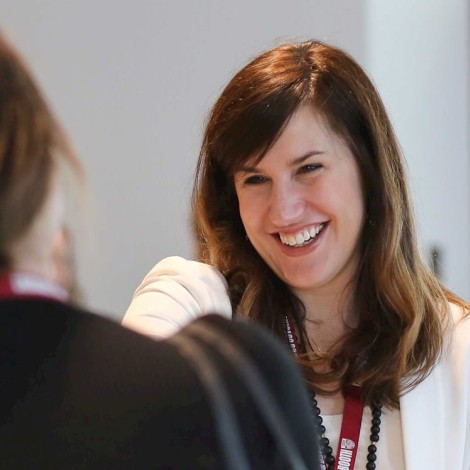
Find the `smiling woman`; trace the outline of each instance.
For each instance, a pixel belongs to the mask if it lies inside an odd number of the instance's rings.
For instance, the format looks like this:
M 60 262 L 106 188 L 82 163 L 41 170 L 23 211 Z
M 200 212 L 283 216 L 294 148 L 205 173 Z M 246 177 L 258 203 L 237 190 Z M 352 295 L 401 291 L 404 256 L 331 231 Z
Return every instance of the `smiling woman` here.
M 175 325 L 175 318 L 162 315 L 154 301 L 164 295 L 186 312 L 180 324 L 193 316 L 220 310 L 227 314 L 226 303 L 229 299 L 234 313 L 262 324 L 292 348 L 311 388 L 313 413 L 320 430 L 324 468 L 389 469 L 448 468 L 466 470 L 470 467 L 470 446 L 467 438 L 470 431 L 470 330 L 469 305 L 444 287 L 428 268 L 419 253 L 405 163 L 381 98 L 362 68 L 345 52 L 315 40 L 280 46 L 253 59 L 232 78 L 212 108 L 204 134 L 193 193 L 194 229 L 200 262 L 180 260 L 170 266 L 172 281 L 163 285 L 159 262 L 136 292 L 123 323 L 153 336 L 162 335 L 161 322 Z M 176 285 L 194 286 L 206 276 L 209 280 L 176 296 Z M 196 298 L 211 298 L 210 304 L 193 306 Z
M 302 300 L 302 291 L 315 296 L 332 295 L 339 299 L 356 271 L 360 256 L 360 239 L 364 218 L 364 206 L 360 173 L 356 160 L 347 146 L 331 130 L 320 115 L 310 106 L 303 106 L 291 116 L 282 132 L 260 161 L 234 172 L 235 188 L 238 200 L 241 219 L 250 242 L 269 267 Z M 313 318 L 318 310 L 311 302 L 303 302 L 307 309 L 307 316 Z

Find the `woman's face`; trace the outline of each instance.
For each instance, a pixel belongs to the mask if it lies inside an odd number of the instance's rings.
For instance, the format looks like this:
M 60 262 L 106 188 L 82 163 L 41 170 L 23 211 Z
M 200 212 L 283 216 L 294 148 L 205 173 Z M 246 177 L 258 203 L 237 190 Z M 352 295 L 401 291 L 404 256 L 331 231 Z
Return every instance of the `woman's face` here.
M 292 116 L 279 138 L 258 164 L 248 163 L 234 174 L 236 192 L 238 197 L 240 214 L 249 240 L 269 267 L 296 293 L 334 293 L 342 291 L 354 274 L 358 266 L 360 239 L 365 217 L 364 200 L 359 169 L 355 158 L 347 146 L 328 126 L 323 118 L 310 106 L 304 105 Z

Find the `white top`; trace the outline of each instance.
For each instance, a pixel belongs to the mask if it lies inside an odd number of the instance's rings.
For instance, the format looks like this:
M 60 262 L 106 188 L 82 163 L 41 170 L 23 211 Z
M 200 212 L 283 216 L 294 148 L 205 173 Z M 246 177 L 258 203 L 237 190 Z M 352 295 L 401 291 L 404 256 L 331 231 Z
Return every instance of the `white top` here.
M 406 470 L 404 457 L 403 440 L 401 425 L 401 418 L 399 410 L 390 410 L 384 408 L 382 413 L 379 440 L 377 444 L 377 456 L 376 465 L 378 469 L 395 470 Z M 366 469 L 368 450 L 370 443 L 371 409 L 365 406 L 362 422 L 359 440 L 359 448 L 356 456 L 355 469 L 360 470 Z M 333 454 L 336 458 L 339 437 L 343 415 L 322 415 L 324 425 L 326 429 L 326 436 L 330 441 L 330 445 L 333 450 Z

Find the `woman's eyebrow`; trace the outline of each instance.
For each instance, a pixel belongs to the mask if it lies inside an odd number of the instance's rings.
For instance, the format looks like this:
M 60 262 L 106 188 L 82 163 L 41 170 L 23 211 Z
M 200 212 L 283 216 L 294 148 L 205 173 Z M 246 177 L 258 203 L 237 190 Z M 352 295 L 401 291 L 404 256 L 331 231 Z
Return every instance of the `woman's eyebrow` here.
M 300 156 L 294 159 L 289 165 L 294 166 L 298 165 L 302 163 L 309 158 L 316 155 L 320 155 L 326 152 L 322 150 L 311 150 Z M 253 165 L 246 165 L 246 164 L 238 167 L 235 171 L 235 173 L 239 172 L 250 173 L 256 173 L 260 171 L 258 167 Z
M 238 167 L 237 168 L 234 172 L 235 173 L 255 173 L 259 172 L 259 170 L 258 168 L 254 166 L 243 165 Z
M 325 151 L 321 150 L 312 150 L 296 158 L 291 162 L 290 166 L 294 166 L 302 163 L 309 158 L 313 156 L 320 155 L 325 153 Z

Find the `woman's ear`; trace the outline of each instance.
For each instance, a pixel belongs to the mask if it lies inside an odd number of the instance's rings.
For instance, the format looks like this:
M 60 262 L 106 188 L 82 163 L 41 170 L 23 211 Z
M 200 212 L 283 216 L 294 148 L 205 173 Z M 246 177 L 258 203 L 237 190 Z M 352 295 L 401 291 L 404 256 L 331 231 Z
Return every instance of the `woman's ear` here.
M 52 253 L 51 257 L 52 261 L 52 276 L 53 280 L 68 290 L 74 282 L 75 277 L 70 237 L 68 230 L 63 226 L 57 233 L 52 245 Z
M 54 245 L 61 232 L 64 225 L 64 212 L 65 206 L 63 192 L 61 186 L 58 182 L 57 178 L 53 178 L 48 192 L 41 208 L 31 221 L 29 227 L 19 236 L 11 242 L 8 248 L 8 252 L 11 258 L 13 269 L 27 272 L 43 276 L 48 278 L 52 278 Z

